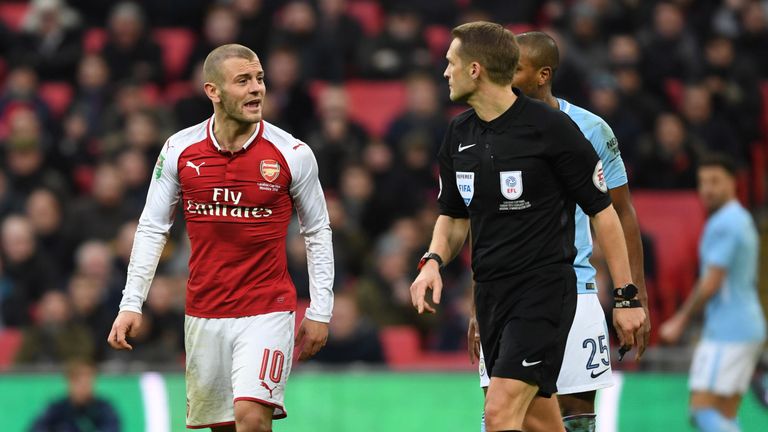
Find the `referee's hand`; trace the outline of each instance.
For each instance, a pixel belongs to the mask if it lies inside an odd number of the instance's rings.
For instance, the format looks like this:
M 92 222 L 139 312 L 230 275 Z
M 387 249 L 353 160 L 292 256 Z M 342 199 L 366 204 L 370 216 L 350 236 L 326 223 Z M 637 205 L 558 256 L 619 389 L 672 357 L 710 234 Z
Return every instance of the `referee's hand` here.
M 635 334 L 641 329 L 645 321 L 645 311 L 642 307 L 634 308 L 613 308 L 613 321 L 619 340 L 621 346 L 626 347 L 638 346 L 639 339 L 635 338 Z
M 432 289 L 432 300 L 436 306 L 440 302 L 442 287 L 442 282 L 439 270 L 439 266 L 435 260 L 428 260 L 411 286 L 410 291 L 413 306 L 416 308 L 419 314 L 426 312 L 435 313 L 436 309 L 426 301 L 426 293 L 428 289 Z

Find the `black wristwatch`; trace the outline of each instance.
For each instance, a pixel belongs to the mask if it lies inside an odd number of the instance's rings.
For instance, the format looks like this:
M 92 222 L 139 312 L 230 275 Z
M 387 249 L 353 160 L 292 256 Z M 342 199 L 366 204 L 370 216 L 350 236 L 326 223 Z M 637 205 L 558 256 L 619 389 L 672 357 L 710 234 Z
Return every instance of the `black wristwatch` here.
M 435 260 L 438 264 L 439 268 L 442 268 L 444 265 L 442 258 L 437 254 L 433 252 L 426 252 L 422 257 L 419 262 L 417 267 L 417 271 L 420 271 L 427 262 L 427 261 L 431 259 Z
M 634 284 L 630 283 L 624 286 L 614 289 L 614 308 L 631 308 L 642 307 L 641 303 L 636 297 L 638 293 L 638 288 Z

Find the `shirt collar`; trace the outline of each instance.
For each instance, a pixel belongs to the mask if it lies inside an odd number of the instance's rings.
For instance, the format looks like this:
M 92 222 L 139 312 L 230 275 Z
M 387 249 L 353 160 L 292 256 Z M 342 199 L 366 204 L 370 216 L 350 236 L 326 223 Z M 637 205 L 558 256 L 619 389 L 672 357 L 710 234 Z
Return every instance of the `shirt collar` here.
M 492 130 L 496 132 L 502 132 L 512 126 L 514 121 L 526 103 L 528 98 L 518 89 L 513 87 L 512 89 L 518 99 L 503 113 L 498 117 L 488 122 L 478 119 L 481 126 L 484 128 Z
M 208 125 L 208 134 L 212 143 L 217 150 L 222 152 L 226 151 L 221 147 L 216 138 L 213 132 L 213 130 L 215 115 L 210 118 Z M 259 121 L 256 128 L 252 134 L 245 143 L 241 151 L 246 149 L 250 144 L 256 140 L 260 133 L 262 124 L 262 121 Z

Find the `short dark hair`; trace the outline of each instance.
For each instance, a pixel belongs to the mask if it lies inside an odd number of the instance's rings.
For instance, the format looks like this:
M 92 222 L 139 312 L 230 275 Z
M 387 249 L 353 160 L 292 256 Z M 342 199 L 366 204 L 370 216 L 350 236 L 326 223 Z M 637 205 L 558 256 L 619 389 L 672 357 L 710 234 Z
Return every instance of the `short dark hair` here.
M 559 66 L 559 50 L 556 42 L 549 34 L 539 31 L 531 31 L 520 34 L 516 36 L 519 47 L 525 46 L 528 51 L 527 57 L 536 68 L 540 68 L 547 67 L 551 68 L 553 75 Z
M 222 79 L 220 67 L 223 62 L 230 58 L 242 58 L 248 60 L 254 60 L 258 58 L 256 54 L 249 48 L 238 44 L 226 44 L 216 48 L 209 53 L 204 62 L 203 71 L 205 81 L 220 84 Z
M 499 24 L 482 21 L 478 21 L 460 25 L 454 28 L 451 33 L 453 38 L 461 40 L 461 46 L 459 54 L 462 59 L 470 61 L 476 61 L 482 65 L 487 72 L 490 81 L 499 85 L 508 85 L 512 82 L 519 58 L 519 48 L 514 34 Z
M 726 154 L 713 152 L 703 154 L 699 159 L 698 168 L 709 167 L 719 167 L 725 170 L 730 176 L 734 178 L 737 176 L 738 168 L 736 164 L 732 158 Z

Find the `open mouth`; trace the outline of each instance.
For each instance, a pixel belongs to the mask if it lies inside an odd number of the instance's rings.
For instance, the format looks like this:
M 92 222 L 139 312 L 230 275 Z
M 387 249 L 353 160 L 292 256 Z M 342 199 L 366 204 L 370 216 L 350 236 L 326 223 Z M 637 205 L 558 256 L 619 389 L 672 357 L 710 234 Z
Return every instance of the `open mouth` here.
M 259 100 L 254 100 L 246 103 L 243 105 L 248 109 L 257 109 L 261 107 L 261 101 Z

